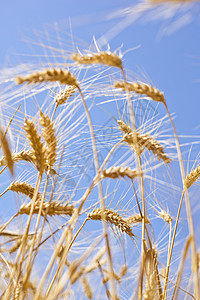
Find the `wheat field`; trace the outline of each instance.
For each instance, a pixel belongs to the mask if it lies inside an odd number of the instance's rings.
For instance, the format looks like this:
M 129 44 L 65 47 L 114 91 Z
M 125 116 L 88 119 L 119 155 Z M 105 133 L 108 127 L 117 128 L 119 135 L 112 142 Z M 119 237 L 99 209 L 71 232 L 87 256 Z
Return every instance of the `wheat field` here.
M 1 147 L 0 170 L 2 180 L 1 191 L 1 202 L 2 207 L 9 202 L 9 216 L 6 210 L 0 225 L 0 270 L 1 274 L 0 287 L 1 299 L 153 299 L 200 299 L 199 280 L 199 239 L 195 232 L 192 208 L 192 202 L 195 195 L 192 191 L 200 176 L 200 168 L 198 160 L 188 168 L 183 157 L 180 139 L 177 133 L 164 91 L 150 83 L 130 75 L 130 71 L 125 68 L 126 56 L 122 56 L 118 51 L 100 50 L 94 45 L 93 49 L 67 50 L 64 63 L 59 60 L 34 64 L 28 63 L 17 66 L 1 76 L 1 85 L 8 100 L 2 112 L 2 120 L 0 130 Z M 181 226 L 188 227 L 187 234 L 182 233 Z M 187 213 L 183 213 L 183 206 Z

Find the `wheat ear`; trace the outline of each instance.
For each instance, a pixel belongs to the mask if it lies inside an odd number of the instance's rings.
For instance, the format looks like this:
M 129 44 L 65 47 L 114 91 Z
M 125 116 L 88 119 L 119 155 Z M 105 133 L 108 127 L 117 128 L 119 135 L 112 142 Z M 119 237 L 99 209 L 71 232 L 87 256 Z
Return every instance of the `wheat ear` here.
M 52 69 L 48 69 L 41 71 L 36 72 L 23 77 L 19 76 L 16 77 L 16 80 L 17 84 L 22 84 L 25 82 L 27 82 L 29 84 L 34 83 L 49 82 L 53 82 L 58 81 L 62 84 L 72 85 L 73 86 L 77 86 L 78 84 L 76 79 L 75 76 L 68 71 L 62 69 L 58 69 L 54 68 Z
M 80 64 L 102 64 L 115 67 L 122 68 L 122 62 L 120 58 L 114 53 L 101 51 L 102 52 L 96 53 L 90 53 L 86 55 L 81 55 L 77 53 L 74 53 L 71 57 L 71 59 L 79 63 Z
M 38 171 L 43 172 L 46 166 L 46 162 L 45 153 L 44 147 L 40 137 L 39 134 L 38 134 L 34 124 L 32 121 L 25 118 L 24 129 L 26 132 L 28 140 L 29 139 L 31 147 L 32 147 L 33 151 L 33 155 L 36 167 L 37 167 Z
M 46 144 L 46 156 L 47 162 L 50 167 L 52 167 L 56 160 L 57 141 L 56 137 L 55 136 L 55 129 L 53 123 L 50 119 L 48 115 L 45 116 L 42 112 L 41 110 L 40 113 L 40 123 L 43 127 L 43 134 L 44 140 Z
M 50 216 L 57 215 L 67 215 L 72 216 L 72 215 L 74 212 L 74 207 L 73 205 L 69 205 L 67 204 L 63 205 L 55 201 L 53 202 L 43 202 L 42 207 L 42 216 L 46 216 L 46 214 Z M 25 214 L 29 215 L 29 214 L 31 210 L 31 203 L 29 203 L 21 206 L 20 209 L 19 214 Z M 36 203 L 33 210 L 33 214 L 38 214 L 40 209 L 40 203 Z
M 153 100 L 158 102 L 165 103 L 165 100 L 163 92 L 161 92 L 157 89 L 145 83 L 140 83 L 136 82 L 132 83 L 116 82 L 114 84 L 115 88 L 119 88 L 125 91 L 127 87 L 128 91 L 132 91 L 138 94 L 142 94 L 147 96 L 151 98 Z
M 200 176 L 200 166 L 198 167 L 194 170 L 191 171 L 190 174 L 187 175 L 184 182 L 184 190 L 185 190 L 191 187 L 192 184 L 193 186 L 193 183 L 197 181 Z
M 130 225 L 117 213 L 115 211 L 107 209 L 103 209 L 99 208 L 100 209 L 95 209 L 90 213 L 88 215 L 88 219 L 95 220 L 102 220 L 104 219 L 109 223 L 113 225 L 123 232 L 127 233 L 130 237 L 133 237 L 134 235 L 132 232 Z
M 84 290 L 85 293 L 88 299 L 92 299 L 93 297 L 92 291 L 88 282 L 88 281 L 85 276 L 83 276 L 82 281 L 83 286 Z
M 133 224 L 142 223 L 142 218 L 140 214 L 136 214 L 134 215 L 124 219 L 127 223 L 127 224 L 131 225 Z M 145 223 L 147 224 L 150 224 L 150 221 L 148 217 L 146 215 L 145 219 Z
M 1 147 L 2 147 L 6 162 L 7 165 L 12 175 L 14 175 L 14 163 L 11 151 L 9 145 L 8 141 L 6 137 L 1 128 L 0 126 L 0 135 Z
M 115 179 L 120 177 L 124 177 L 126 176 L 131 179 L 133 179 L 138 176 L 140 176 L 140 174 L 138 174 L 137 170 L 132 170 L 128 167 L 125 167 L 120 166 L 116 167 L 111 167 L 102 171 L 102 178 L 106 178 L 106 177 Z
M 59 93 L 55 94 L 54 100 L 57 106 L 58 106 L 65 103 L 73 94 L 74 92 L 75 94 L 76 87 L 72 85 L 70 86 L 68 86 L 64 89 L 66 90 L 61 90 Z
M 148 134 L 144 134 L 136 133 L 136 138 L 134 133 L 131 129 L 131 127 L 126 125 L 123 120 L 118 120 L 119 128 L 124 134 L 124 140 L 136 153 L 136 151 L 138 147 L 136 149 L 136 141 L 137 139 L 137 143 L 139 146 L 140 155 L 144 150 L 146 148 L 155 155 L 157 155 L 158 160 L 162 160 L 167 164 L 171 162 L 171 159 L 167 156 L 159 142 L 158 142 L 149 135 Z
M 9 190 L 10 190 L 17 193 L 21 193 L 25 195 L 30 197 L 32 199 L 34 194 L 35 188 L 25 182 L 19 183 L 21 182 L 15 181 L 17 182 L 12 182 L 8 188 L 6 189 Z M 38 198 L 41 198 L 41 196 L 38 192 Z

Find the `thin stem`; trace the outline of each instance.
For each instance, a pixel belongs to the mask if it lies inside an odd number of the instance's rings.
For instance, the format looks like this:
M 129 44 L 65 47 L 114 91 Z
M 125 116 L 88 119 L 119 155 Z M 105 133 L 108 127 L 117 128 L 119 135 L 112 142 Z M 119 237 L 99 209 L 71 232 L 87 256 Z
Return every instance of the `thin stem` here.
M 79 84 L 77 87 L 79 92 L 84 106 L 88 121 L 90 129 L 91 139 L 92 139 L 93 151 L 95 167 L 96 171 L 96 176 L 99 172 L 99 167 L 98 154 L 97 150 L 95 137 L 94 133 L 93 126 L 89 111 L 88 109 L 81 90 L 79 86 Z M 102 213 L 103 226 L 105 237 L 107 250 L 109 265 L 111 276 L 112 297 L 114 299 L 116 299 L 115 283 L 113 266 L 112 261 L 111 249 L 110 247 L 108 235 L 107 224 L 103 215 Z M 99 193 L 101 204 L 100 203 L 102 211 L 104 207 L 104 203 L 103 192 L 102 187 L 101 180 L 99 180 L 98 185 Z
M 80 232 L 88 220 L 88 218 L 86 218 L 83 223 L 78 230 L 71 241 L 69 245 L 65 251 L 65 256 L 64 254 L 59 265 L 60 266 L 62 266 L 65 260 L 65 258 L 74 242 Z M 58 267 L 50 284 L 46 293 L 46 297 L 48 297 L 49 293 L 50 292 L 53 285 L 53 283 L 54 283 L 60 269 L 59 267 Z M 58 281 L 59 283 L 59 278 Z
M 183 191 L 180 201 L 177 215 L 176 220 L 174 231 L 172 239 L 172 241 L 168 257 L 167 264 L 166 275 L 165 280 L 163 293 L 164 297 L 165 300 L 167 296 L 167 286 L 168 282 L 169 270 L 172 254 L 175 240 L 177 230 L 180 214 L 181 209 L 184 196 L 184 192 Z
M 144 181 L 143 177 L 141 160 L 140 151 L 137 139 L 136 128 L 135 115 L 131 100 L 130 93 L 128 88 L 127 83 L 125 72 L 123 66 L 121 68 L 125 85 L 128 106 L 130 115 L 130 119 L 133 130 L 136 148 L 137 166 L 139 173 L 141 173 L 141 178 L 138 180 L 140 181 L 139 185 L 141 189 L 142 205 L 142 217 L 143 215 L 142 222 L 142 236 L 141 251 L 142 255 L 141 268 L 141 276 L 140 281 L 139 292 L 138 296 L 140 300 L 142 299 L 143 281 L 143 274 L 145 255 L 145 231 L 146 223 L 145 225 L 146 215 L 145 201 L 144 192 Z
M 192 271 L 194 272 L 195 278 L 195 293 L 198 300 L 200 297 L 199 285 L 198 270 L 197 262 L 196 247 L 194 231 L 194 227 L 193 222 L 191 208 L 189 196 L 189 194 L 187 190 L 185 192 L 185 198 L 187 215 L 188 225 L 190 234 L 192 237 Z M 172 119 L 168 108 L 166 102 L 164 104 L 169 118 L 174 131 L 179 161 L 179 162 L 181 173 L 183 188 L 184 188 L 185 175 L 185 171 L 181 152 L 180 145 L 178 137 L 175 126 Z

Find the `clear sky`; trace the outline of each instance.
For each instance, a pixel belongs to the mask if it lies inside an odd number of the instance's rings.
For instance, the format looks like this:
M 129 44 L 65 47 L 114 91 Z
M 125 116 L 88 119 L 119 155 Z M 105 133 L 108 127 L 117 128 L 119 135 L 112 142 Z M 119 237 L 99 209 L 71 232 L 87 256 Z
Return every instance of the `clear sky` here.
M 71 21 L 73 35 L 89 43 L 92 41 L 93 36 L 102 41 L 102 35 L 109 42 L 112 51 L 123 45 L 122 52 L 140 45 L 139 49 L 129 52 L 124 58 L 126 67 L 137 73 L 139 69 L 146 74 L 147 78 L 151 80 L 154 85 L 159 87 L 159 89 L 164 91 L 171 111 L 176 113 L 176 123 L 178 127 L 178 131 L 184 134 L 199 135 L 200 126 L 199 117 L 200 61 L 200 18 L 199 16 L 200 6 L 199 2 L 182 8 L 171 9 L 173 4 L 167 9 L 163 8 L 159 10 L 147 10 L 149 13 L 142 13 L 139 19 L 135 21 L 135 16 L 138 16 L 138 9 L 137 2 L 127 0 L 123 1 L 116 0 L 86 1 L 77 0 L 73 1 L 60 0 L 56 1 L 48 0 L 36 0 L 32 1 L 20 0 L 16 1 L 10 0 L 5 1 L 0 0 L 0 36 L 1 40 L 0 55 L 0 66 L 8 66 L 8 62 L 13 55 L 27 52 L 27 46 L 21 38 L 33 36 L 34 30 L 48 30 L 47 27 L 56 23 L 60 29 L 69 33 L 69 25 Z M 175 13 L 173 17 L 173 10 Z

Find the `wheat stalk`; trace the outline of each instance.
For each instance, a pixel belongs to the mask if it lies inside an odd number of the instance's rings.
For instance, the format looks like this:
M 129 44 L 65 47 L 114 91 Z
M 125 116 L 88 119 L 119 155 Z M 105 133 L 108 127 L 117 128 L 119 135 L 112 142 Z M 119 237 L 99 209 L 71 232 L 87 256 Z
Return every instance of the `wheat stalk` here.
M 58 81 L 62 84 L 72 85 L 73 86 L 77 86 L 78 84 L 76 79 L 75 76 L 68 71 L 62 69 L 58 69 L 52 68 L 54 69 L 48 69 L 41 71 L 36 72 L 23 77 L 19 76 L 16 77 L 16 80 L 17 84 L 22 84 L 25 82 L 27 82 L 29 84 L 34 83 L 49 82 L 53 82 Z
M 124 132 L 124 137 L 123 137 L 125 142 L 130 145 L 130 146 L 136 153 L 137 148 L 136 147 L 136 141 L 140 148 L 139 147 L 140 155 L 144 150 L 146 147 L 150 152 L 151 150 L 154 155 L 157 155 L 158 160 L 162 160 L 167 164 L 171 162 L 171 159 L 167 156 L 159 142 L 158 142 L 149 135 L 147 134 L 141 134 L 137 132 L 136 133 L 136 139 L 134 133 L 131 129 L 129 125 L 128 127 L 122 120 L 118 120 L 120 121 L 117 121 L 119 125 L 119 129 L 123 132 Z
M 125 91 L 126 91 L 126 87 L 129 91 L 132 91 L 138 94 L 142 94 L 147 96 L 151 98 L 153 100 L 158 102 L 165 103 L 165 100 L 163 92 L 161 92 L 157 89 L 145 83 L 137 83 L 139 82 L 130 83 L 118 82 L 118 81 L 114 83 L 115 88 L 119 88 Z
M 130 237 L 133 237 L 134 235 L 132 232 L 130 225 L 117 213 L 115 211 L 104 208 L 106 209 L 104 209 L 98 208 L 100 209 L 95 209 L 90 213 L 88 215 L 88 219 L 95 220 L 102 220 L 104 219 L 109 223 L 113 225 L 123 232 L 127 233 Z
M 44 145 L 42 144 L 41 139 L 37 131 L 33 122 L 32 121 L 25 118 L 24 129 L 26 132 L 28 140 L 29 139 L 31 147 L 32 147 L 33 151 L 33 155 L 36 167 L 37 167 L 38 171 L 43 172 L 46 166 L 46 161 Z
M 41 110 L 40 112 L 40 123 L 43 127 L 43 134 L 44 140 L 46 144 L 46 150 L 45 148 L 47 162 L 50 167 L 52 167 L 56 160 L 57 141 L 57 140 L 55 136 L 55 131 L 53 123 L 50 119 L 48 115 L 45 116 L 42 112 Z
M 71 59 L 79 63 L 80 64 L 102 64 L 115 67 L 122 68 L 122 62 L 120 58 L 115 53 L 100 51 L 102 52 L 96 53 L 90 53 L 86 55 L 81 55 L 77 53 L 74 53 L 71 57 Z

